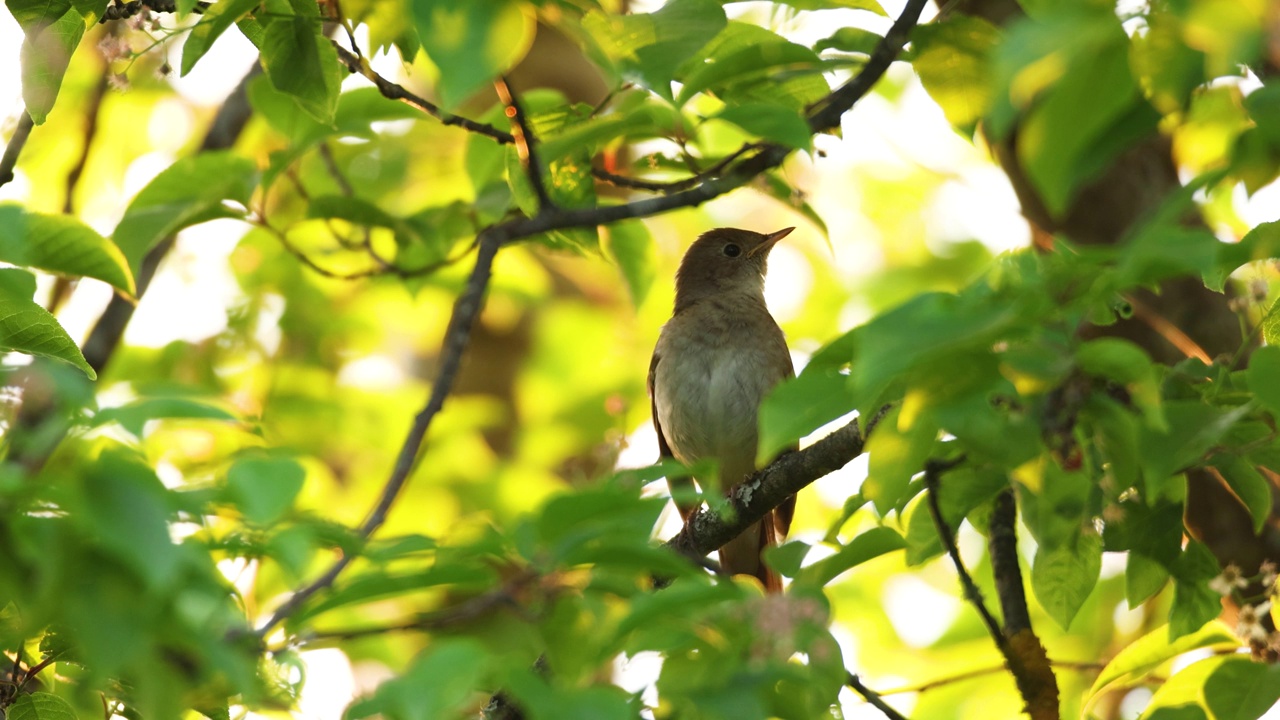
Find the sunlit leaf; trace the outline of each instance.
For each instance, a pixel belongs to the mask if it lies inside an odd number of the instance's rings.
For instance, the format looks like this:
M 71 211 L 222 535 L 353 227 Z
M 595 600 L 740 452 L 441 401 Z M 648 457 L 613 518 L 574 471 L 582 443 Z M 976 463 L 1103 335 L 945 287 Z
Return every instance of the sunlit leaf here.
M 798 377 L 781 382 L 764 400 L 759 410 L 759 424 L 760 434 L 757 458 L 758 462 L 769 462 L 781 451 L 822 426 L 852 411 L 857 406 L 849 385 L 849 376 L 838 371 L 816 368 L 801 373 Z
M 258 525 L 269 525 L 277 520 L 289 509 L 304 483 L 305 471 L 297 462 L 289 458 L 252 455 L 240 457 L 231 467 L 226 476 L 227 489 L 248 521 Z
M 199 22 L 194 26 L 183 44 L 180 74 L 185 76 L 208 51 L 216 40 L 233 24 L 260 4 L 262 0 L 220 0 L 211 5 L 202 15 Z
M 521 59 L 527 51 L 532 40 L 534 25 L 532 14 L 523 3 L 512 0 L 411 0 L 410 5 L 414 22 L 424 51 L 441 70 L 438 87 L 442 105 L 447 109 L 455 108 Z
M 0 224 L 6 231 L 0 234 L 0 260 L 14 265 L 33 267 L 51 272 L 95 278 L 104 281 L 129 294 L 134 292 L 133 279 L 124 256 L 115 245 L 72 216 L 23 213 L 20 207 L 13 205 L 0 206 Z
M 1095 680 L 1086 697 L 1084 706 L 1088 707 L 1102 694 L 1114 688 L 1131 686 L 1141 681 L 1165 663 L 1186 652 L 1204 647 L 1238 647 L 1239 642 L 1227 627 L 1220 622 L 1214 622 L 1193 633 L 1170 642 L 1168 630 L 1164 625 L 1152 631 L 1127 646 L 1108 662 Z
M 6 268 L 0 270 L 0 349 L 16 351 L 32 355 L 47 357 L 65 361 L 84 371 L 92 379 L 96 379 L 96 374 L 85 359 L 79 348 L 52 314 L 32 300 L 35 289 L 35 278 L 29 273 L 20 269 Z
M 800 570 L 796 577 L 796 583 L 821 587 L 830 583 L 842 573 L 877 557 L 906 547 L 907 543 L 898 532 L 888 527 L 875 527 L 859 534 L 843 545 L 835 554 Z
M 989 57 L 1000 36 L 999 30 L 984 19 L 969 14 L 953 14 L 946 21 L 917 25 L 912 34 L 913 53 L 912 64 L 927 91 L 941 107 L 950 123 L 970 134 L 989 106 L 991 91 Z
M 24 36 L 20 51 L 23 97 L 26 110 L 36 125 L 43 124 L 56 101 L 70 60 L 86 29 L 86 19 L 68 2 L 32 3 L 26 0 L 7 2 L 14 15 L 31 18 L 23 24 Z M 38 18 L 29 12 L 34 9 L 39 11 Z M 13 9 L 21 1 L 21 9 Z
M 166 236 L 186 227 L 213 219 L 243 216 L 243 209 L 225 205 L 224 200 L 247 206 L 256 181 L 257 169 L 253 161 L 228 152 L 220 151 L 203 153 L 179 160 L 158 175 L 133 199 L 111 238 L 124 253 L 135 277 L 146 253 Z
M 615 15 L 593 12 L 584 17 L 583 26 L 592 36 L 606 58 L 615 64 L 618 72 L 625 78 L 636 82 L 666 98 L 672 98 L 671 82 L 676 76 L 676 69 L 720 32 L 727 22 L 723 8 L 713 0 L 675 0 L 665 4 L 656 12 Z
M 91 425 L 99 426 L 112 422 L 118 423 L 136 437 L 142 437 L 146 423 L 153 420 L 168 419 L 186 419 L 235 421 L 239 419 L 236 414 L 211 401 L 185 397 L 153 397 L 142 399 L 123 405 L 102 410 L 94 415 Z
M 261 46 L 261 58 L 263 67 L 274 88 L 290 96 L 307 113 L 319 122 L 327 125 L 332 123 L 337 104 L 341 81 L 346 72 L 339 62 L 335 49 L 321 32 L 318 18 L 301 16 L 274 17 L 267 23 Z
M 1051 549 L 1040 547 L 1033 562 L 1031 574 L 1031 584 L 1038 601 L 1064 630 L 1068 628 L 1096 584 L 1101 570 L 1102 544 L 1098 537 L 1090 533 L 1082 533 L 1074 547 L 1065 544 Z
M 371 698 L 358 701 L 347 710 L 345 717 L 355 720 L 376 715 L 398 720 L 426 720 L 457 715 L 470 705 L 491 659 L 489 652 L 477 641 L 465 638 L 446 638 L 432 644 L 423 654 L 416 658 L 404 674 L 381 684 Z

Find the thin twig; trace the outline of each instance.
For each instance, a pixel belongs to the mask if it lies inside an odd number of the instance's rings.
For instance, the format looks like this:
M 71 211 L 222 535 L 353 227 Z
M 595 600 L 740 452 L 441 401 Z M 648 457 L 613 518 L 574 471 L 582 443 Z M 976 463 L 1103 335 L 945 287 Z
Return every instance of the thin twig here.
M 22 690 L 44 669 L 56 661 L 57 653 L 48 656 L 38 663 L 27 670 L 21 683 L 18 690 Z
M 543 212 L 556 206 L 548 192 L 542 174 L 542 168 L 538 158 L 536 137 L 518 98 L 505 77 L 500 76 L 494 80 L 494 87 L 504 107 L 506 117 L 510 120 L 512 129 L 511 133 L 518 156 L 527 177 L 538 200 L 538 211 Z
M 881 697 L 882 693 L 878 693 L 866 687 L 860 680 L 856 674 L 848 673 L 846 684 L 865 699 L 868 703 L 880 710 L 884 715 L 892 720 L 908 720 L 905 716 L 889 705 Z
M 426 404 L 416 417 L 401 447 L 391 474 L 383 488 L 378 500 L 358 530 L 359 537 L 366 540 L 384 523 L 388 513 L 412 471 L 431 422 L 440 411 L 461 367 L 462 355 L 469 341 L 471 330 L 479 313 L 488 284 L 494 259 L 505 237 L 491 229 L 481 233 L 478 239 L 478 250 L 474 268 L 463 292 L 454 304 L 452 314 L 442 343 L 440 367 Z M 320 577 L 293 593 L 256 632 L 261 637 L 297 610 L 314 594 L 330 586 L 356 555 L 343 553 Z
M 925 464 L 924 481 L 927 491 L 928 505 L 939 537 L 959 576 L 966 598 L 974 605 L 989 633 L 1005 658 L 1009 661 L 1011 650 L 999 624 L 987 608 L 980 590 L 962 562 L 953 532 L 942 515 L 939 499 L 940 475 L 963 462 L 964 457 L 948 460 L 930 460 Z
M 399 100 L 419 109 L 435 118 L 445 125 L 459 127 L 468 131 L 489 137 L 503 144 L 510 144 L 514 142 L 512 135 L 490 125 L 477 122 L 465 117 L 446 112 L 435 104 L 397 84 L 388 80 L 373 70 L 365 60 L 340 45 L 335 41 L 331 41 L 341 61 L 351 73 L 358 74 L 373 82 L 383 96 L 395 100 Z
M 886 696 L 911 693 L 923 693 L 945 686 L 985 676 L 1008 671 L 1007 665 L 1002 664 L 964 672 L 913 685 L 899 687 L 878 692 L 882 696 Z M 1052 667 L 1060 669 L 1081 672 L 1099 672 L 1106 666 L 1106 662 L 1089 662 L 1051 661 Z
M 14 169 L 21 151 L 28 139 L 34 124 L 30 114 L 24 109 L 20 117 L 14 133 L 6 147 L 4 154 L 0 159 L 0 187 L 14 179 Z

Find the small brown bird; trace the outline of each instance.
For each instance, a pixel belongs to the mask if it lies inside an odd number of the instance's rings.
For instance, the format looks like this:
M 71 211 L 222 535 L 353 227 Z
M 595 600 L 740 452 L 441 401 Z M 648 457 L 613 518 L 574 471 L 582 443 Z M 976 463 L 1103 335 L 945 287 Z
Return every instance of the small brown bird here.
M 783 333 L 766 308 L 763 291 L 767 257 L 773 246 L 795 229 L 787 228 L 767 235 L 740 229 L 718 228 L 701 235 L 687 251 L 677 272 L 674 313 L 662 330 L 651 361 L 648 385 L 661 454 L 689 464 L 712 457 L 719 462 L 719 486 L 710 478 L 696 478 L 704 492 L 720 486 L 726 494 L 756 470 L 758 408 L 765 395 L 779 382 L 795 374 Z M 791 525 L 795 499 L 792 495 L 785 503 L 719 550 L 722 567 L 729 573 L 758 577 L 768 591 L 781 591 L 781 579 L 761 560 L 762 549 L 779 543 Z M 698 507 L 687 500 L 688 480 L 668 482 L 685 521 Z

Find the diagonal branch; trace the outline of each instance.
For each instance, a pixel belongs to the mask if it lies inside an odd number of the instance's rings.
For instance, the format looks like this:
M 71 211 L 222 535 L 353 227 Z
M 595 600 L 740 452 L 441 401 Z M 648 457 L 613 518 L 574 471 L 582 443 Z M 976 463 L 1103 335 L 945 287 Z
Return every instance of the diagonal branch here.
M 19 119 L 18 124 L 0 160 L 0 187 L 14 179 L 14 170 L 19 156 L 29 137 L 34 124 L 32 119 L 28 112 L 24 109 Z
M 755 473 L 734 489 L 727 499 L 730 511 L 723 513 L 704 508 L 690 516 L 679 533 L 666 543 L 667 547 L 696 560 L 729 542 L 788 497 L 820 478 L 840 468 L 862 453 L 867 437 L 887 410 L 886 406 L 868 421 L 865 433 L 860 429 L 859 420 L 855 419 L 807 448 L 782 455 L 767 467 Z
M 416 417 L 401 447 L 392 471 L 376 503 L 358 530 L 360 539 L 367 539 L 382 525 L 413 469 L 431 422 L 442 409 L 445 399 L 451 390 L 461 365 L 462 356 L 468 344 L 472 327 L 479 313 L 491 274 L 493 262 L 504 238 L 492 229 L 480 233 L 476 262 L 463 292 L 454 304 L 452 314 L 442 343 L 441 364 L 426 404 Z M 256 632 L 260 637 L 298 610 L 311 596 L 330 586 L 355 557 L 357 553 L 344 553 L 321 576 L 292 594 Z
M 958 574 L 966 597 L 974 606 L 1001 654 L 1024 702 L 1024 710 L 1034 720 L 1059 720 L 1058 688 L 1044 648 L 1031 629 L 1018 565 L 1014 527 L 1016 512 L 1012 493 L 1007 490 L 998 497 L 992 521 L 991 550 L 998 591 L 1006 616 L 1006 622 L 1003 630 L 986 606 L 982 594 L 961 560 L 954 536 L 941 513 L 939 496 L 941 475 L 964 461 L 964 456 L 947 461 L 931 460 L 925 464 L 924 477 L 930 511 L 940 539 Z

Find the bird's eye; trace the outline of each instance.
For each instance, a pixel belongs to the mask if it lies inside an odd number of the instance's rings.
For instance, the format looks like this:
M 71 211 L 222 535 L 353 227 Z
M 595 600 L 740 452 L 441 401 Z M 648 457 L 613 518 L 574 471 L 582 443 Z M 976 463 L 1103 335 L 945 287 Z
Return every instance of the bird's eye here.
M 741 253 L 741 248 L 737 244 L 729 243 L 724 246 L 723 251 L 724 255 L 731 257 L 738 257 Z

